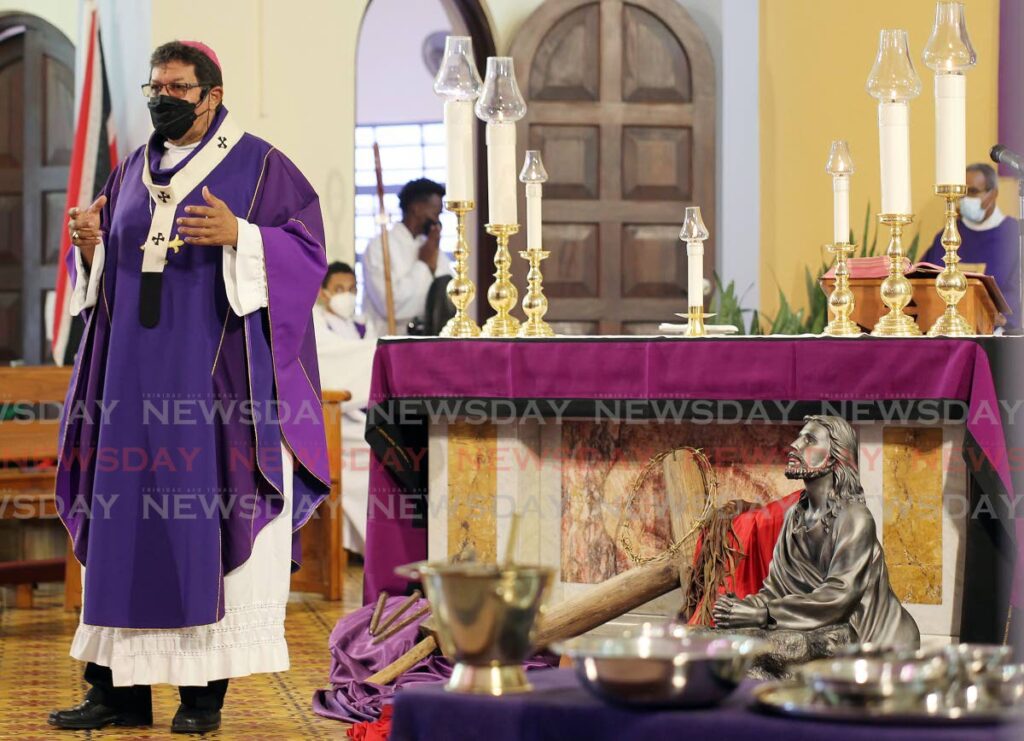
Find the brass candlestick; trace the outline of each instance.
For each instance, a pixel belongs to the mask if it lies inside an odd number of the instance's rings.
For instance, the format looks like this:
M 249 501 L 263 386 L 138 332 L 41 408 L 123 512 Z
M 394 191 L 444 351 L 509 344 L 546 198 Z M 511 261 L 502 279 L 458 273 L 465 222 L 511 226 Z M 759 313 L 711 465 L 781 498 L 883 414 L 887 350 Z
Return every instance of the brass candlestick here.
M 456 309 L 456 315 L 449 320 L 441 331 L 440 337 L 478 337 L 481 331 L 479 326 L 467 313 L 468 306 L 475 298 L 476 288 L 469 276 L 469 267 L 468 262 L 470 251 L 465 233 L 466 227 L 465 222 L 466 214 L 475 207 L 474 201 L 445 201 L 445 207 L 457 216 L 457 238 L 454 254 L 454 277 L 448 284 L 446 292 Z
M 875 326 L 871 334 L 875 336 L 894 337 L 903 337 L 920 336 L 921 332 L 914 319 L 903 311 L 912 299 L 912 286 L 904 274 L 902 240 L 903 228 L 913 222 L 913 214 L 880 214 L 879 221 L 890 228 L 890 242 L 886 253 L 889 259 L 889 275 L 883 281 L 881 287 L 881 298 L 890 311 L 884 315 Z
M 494 259 L 496 270 L 494 274 L 495 280 L 489 288 L 487 294 L 489 306 L 497 313 L 487 320 L 482 329 L 482 335 L 489 337 L 515 337 L 520 328 L 520 321 L 509 314 L 518 301 L 518 292 L 511 280 L 511 256 L 508 246 L 510 237 L 519 231 L 519 224 L 486 224 L 486 231 L 497 239 L 497 249 Z
M 946 304 L 944 312 L 929 330 L 927 334 L 932 337 L 944 335 L 960 337 L 974 334 L 974 329 L 962 314 L 958 312 L 957 305 L 967 292 L 967 279 L 959 266 L 960 259 L 957 253 L 962 241 L 957 226 L 959 199 L 965 196 L 967 192 L 966 185 L 938 185 L 935 189 L 936 194 L 945 199 L 945 226 L 941 238 L 941 242 L 945 249 L 944 262 L 945 268 L 936 278 L 936 290 Z
M 703 306 L 695 305 L 691 305 L 688 310 L 687 314 L 688 322 L 683 336 L 688 337 L 704 337 L 707 335 L 705 322 L 705 318 L 715 314 L 705 314 Z
M 543 318 L 548 310 L 548 301 L 543 292 L 543 279 L 540 263 L 550 256 L 550 252 L 539 249 L 527 249 L 519 252 L 520 257 L 529 260 L 530 268 L 527 276 L 528 288 L 522 304 L 523 311 L 527 317 L 527 322 L 523 323 L 518 331 L 518 337 L 552 337 L 555 333 L 549 324 Z
M 834 288 L 828 299 L 829 310 L 832 317 L 828 324 L 824 329 L 825 334 L 837 337 L 856 336 L 861 333 L 860 328 L 851 318 L 855 305 L 854 295 L 849 287 L 849 272 L 847 258 L 854 252 L 854 245 L 847 243 L 835 243 L 826 246 L 828 250 L 836 255 L 836 262 Z

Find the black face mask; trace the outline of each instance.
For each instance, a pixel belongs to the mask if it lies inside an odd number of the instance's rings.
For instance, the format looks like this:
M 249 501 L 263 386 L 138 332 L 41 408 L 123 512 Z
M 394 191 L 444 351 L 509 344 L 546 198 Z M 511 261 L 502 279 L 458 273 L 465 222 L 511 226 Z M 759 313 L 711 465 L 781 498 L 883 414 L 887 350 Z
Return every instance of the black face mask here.
M 186 100 L 169 96 L 163 95 L 150 99 L 148 104 L 152 122 L 157 133 L 165 138 L 173 141 L 181 138 L 187 133 L 197 118 L 195 110 L 205 95 L 196 103 L 192 103 Z

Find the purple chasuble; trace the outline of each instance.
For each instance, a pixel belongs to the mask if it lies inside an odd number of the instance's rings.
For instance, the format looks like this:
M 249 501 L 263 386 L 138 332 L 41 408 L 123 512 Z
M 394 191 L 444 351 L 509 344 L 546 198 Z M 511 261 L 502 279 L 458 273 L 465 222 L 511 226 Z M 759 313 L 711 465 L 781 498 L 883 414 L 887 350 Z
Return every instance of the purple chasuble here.
M 960 259 L 968 263 L 984 263 L 986 273 L 994 277 L 1012 313 L 1007 318 L 1007 328 L 1022 327 L 1020 302 L 1019 249 L 1019 229 L 1017 220 L 1007 217 L 996 228 L 980 231 L 969 228 L 961 218 L 957 223 L 962 242 L 958 252 Z M 944 265 L 943 258 L 945 250 L 941 243 L 941 230 L 922 260 L 941 266 Z
M 102 192 L 109 199 L 101 215 L 105 259 L 97 303 L 88 312 L 61 423 L 56 499 L 79 561 L 86 566 L 83 622 L 93 625 L 132 628 L 180 628 L 214 623 L 224 616 L 223 577 L 249 558 L 256 534 L 282 510 L 282 441 L 293 452 L 293 531 L 305 523 L 330 489 L 311 310 L 326 268 L 322 220 L 317 194 L 295 166 L 267 143 L 246 133 L 206 178 L 178 204 L 176 219 L 188 205 L 204 205 L 202 185 L 225 202 L 234 214 L 260 227 L 267 275 L 268 307 L 239 318 L 230 308 L 224 284 L 222 247 L 183 245 L 179 252 L 168 251 L 162 281 L 159 324 L 143 328 L 138 317 L 143 250 L 153 214 L 151 197 L 142 180 L 145 146 L 131 154 L 112 174 Z M 153 182 L 163 186 L 206 146 L 216 146 L 214 135 L 228 114 L 222 105 L 199 147 L 173 169 L 158 169 L 164 141 L 155 134 L 147 145 Z

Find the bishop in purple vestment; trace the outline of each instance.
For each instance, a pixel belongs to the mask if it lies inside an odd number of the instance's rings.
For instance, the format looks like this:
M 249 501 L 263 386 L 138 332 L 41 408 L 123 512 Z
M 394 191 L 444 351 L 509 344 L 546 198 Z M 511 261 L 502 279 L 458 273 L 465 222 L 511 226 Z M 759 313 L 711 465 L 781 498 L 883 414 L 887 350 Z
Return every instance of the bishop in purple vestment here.
M 181 687 L 181 704 L 171 730 L 198 733 L 217 728 L 228 678 L 289 668 L 283 624 L 296 533 L 330 489 L 311 311 L 326 267 L 321 211 L 316 193 L 294 164 L 266 142 L 243 131 L 224 105 L 220 63 L 213 51 L 199 42 L 170 42 L 153 52 L 150 82 L 143 87 L 156 131 L 148 142 L 119 164 L 92 208 L 72 211 L 74 311 L 87 317 L 61 424 L 56 502 L 84 571 L 83 613 L 70 653 L 87 662 L 86 679 L 93 687 L 80 707 L 51 714 L 50 723 L 64 728 L 98 728 L 108 724 L 141 725 L 153 722 L 148 685 L 165 682 Z

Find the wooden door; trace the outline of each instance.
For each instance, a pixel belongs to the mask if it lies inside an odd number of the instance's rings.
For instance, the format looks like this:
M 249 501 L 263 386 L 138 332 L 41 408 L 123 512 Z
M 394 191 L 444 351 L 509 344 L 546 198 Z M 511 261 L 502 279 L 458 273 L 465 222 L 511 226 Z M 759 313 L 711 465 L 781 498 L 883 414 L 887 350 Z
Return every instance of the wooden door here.
M 32 16 L 6 16 L 0 19 L 0 362 L 20 359 L 30 364 L 39 364 L 51 356 L 45 338 L 44 313 L 46 294 L 54 289 L 73 136 L 74 50 L 69 41 L 57 30 Z
M 511 46 L 518 80 L 528 104 L 528 113 L 518 127 L 519 162 L 527 148 L 540 150 L 550 178 L 544 189 L 544 245 L 553 255 L 544 263 L 545 291 L 550 303 L 547 319 L 562 333 L 614 334 L 649 333 L 687 307 L 686 254 L 678 235 L 686 205 L 700 205 L 712 235 L 705 247 L 705 275 L 710 278 L 715 261 L 715 111 L 714 68 L 708 45 L 693 19 L 673 0 L 548 0 L 524 24 Z M 526 269 L 518 257 L 515 271 L 521 285 Z M 519 207 L 525 222 L 525 201 Z

